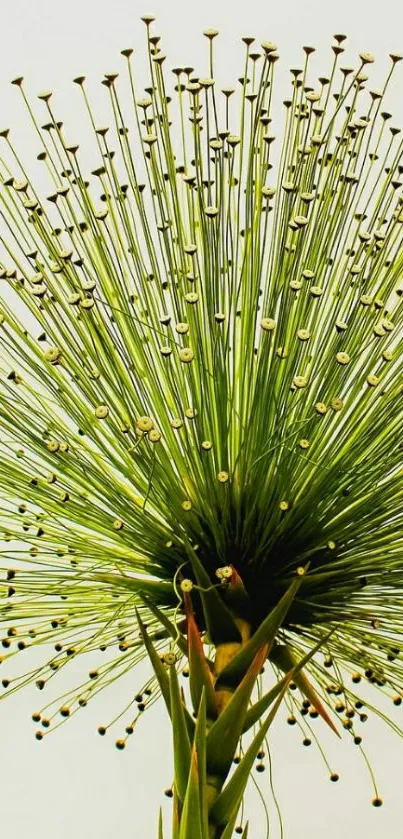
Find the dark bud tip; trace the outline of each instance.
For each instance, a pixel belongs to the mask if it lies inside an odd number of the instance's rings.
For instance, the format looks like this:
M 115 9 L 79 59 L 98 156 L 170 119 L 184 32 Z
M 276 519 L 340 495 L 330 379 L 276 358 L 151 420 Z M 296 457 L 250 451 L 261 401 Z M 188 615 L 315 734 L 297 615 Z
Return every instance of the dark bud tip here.
M 117 749 L 119 750 L 123 750 L 124 749 L 126 745 L 125 740 L 121 739 L 118 739 L 115 744 Z

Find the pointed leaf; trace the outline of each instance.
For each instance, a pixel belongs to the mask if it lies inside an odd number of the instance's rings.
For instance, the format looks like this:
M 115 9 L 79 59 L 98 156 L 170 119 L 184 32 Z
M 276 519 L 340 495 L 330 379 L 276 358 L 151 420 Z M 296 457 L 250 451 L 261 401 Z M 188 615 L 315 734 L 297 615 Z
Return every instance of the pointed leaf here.
M 136 614 L 141 635 L 149 657 L 163 697 L 168 712 L 171 717 L 170 689 L 168 676 L 164 666 L 148 635 L 146 628 L 136 608 Z M 195 725 L 194 720 L 185 707 L 184 712 L 189 736 L 193 737 Z
M 201 805 L 199 792 L 200 788 L 199 780 L 198 761 L 196 748 L 194 744 L 191 755 L 189 776 L 180 822 L 179 839 L 204 839 L 202 831 L 201 814 Z
M 170 692 L 168 676 L 159 656 L 149 638 L 144 624 L 137 609 L 136 610 L 136 615 L 140 632 L 149 657 L 163 697 L 166 706 L 169 714 L 171 715 Z
M 335 725 L 326 710 L 315 690 L 315 689 L 301 669 L 292 677 L 295 683 L 325 721 L 338 737 L 341 737 Z M 276 644 L 270 654 L 270 658 L 279 668 L 285 672 L 289 671 L 293 667 L 297 664 L 295 656 L 291 650 L 287 645 L 282 645 Z
M 179 685 L 176 670 L 174 664 L 170 668 L 170 680 L 169 678 L 170 690 L 171 718 L 172 722 L 175 777 L 175 786 L 181 803 L 183 803 L 185 796 L 189 777 L 191 748 L 185 716 L 185 712 L 183 702 L 180 693 Z
M 249 640 L 239 651 L 225 668 L 220 672 L 215 686 L 216 688 L 226 686 L 233 687 L 237 685 L 246 672 L 258 650 L 263 643 L 271 644 L 289 609 L 301 584 L 303 577 L 299 575 L 291 584 L 278 603 L 261 624 Z
M 189 679 L 190 689 L 194 711 L 197 712 L 200 704 L 203 689 L 205 690 L 206 708 L 207 718 L 214 720 L 217 716 L 217 710 L 212 675 L 209 666 L 208 666 L 200 636 L 192 610 L 189 595 L 185 594 L 185 606 L 187 617 L 188 654 L 189 666 Z
M 199 775 L 199 791 L 201 814 L 201 823 L 203 839 L 209 839 L 208 820 L 208 815 L 206 797 L 206 735 L 207 731 L 206 726 L 206 708 L 205 689 L 203 688 L 198 711 L 194 738 L 194 742 L 196 749 L 198 761 Z
M 162 810 L 161 807 L 159 811 L 158 830 L 158 839 L 164 839 L 163 834 L 163 825 L 162 814 Z
M 233 833 L 236 823 L 237 819 L 237 815 L 235 812 L 235 814 L 225 828 L 222 834 L 221 835 L 220 839 L 232 839 L 233 835 Z
M 242 730 L 242 734 L 245 733 L 262 718 L 262 716 L 283 689 L 285 684 L 289 682 L 289 675 L 287 674 L 281 679 L 262 697 L 253 704 L 251 708 L 249 708 L 246 714 L 244 724 Z
M 186 640 L 174 624 L 170 620 L 167 615 L 154 604 L 149 597 L 143 594 L 139 593 L 140 597 L 148 608 L 165 628 L 170 636 L 174 639 L 181 651 L 185 654 L 187 654 L 187 645 Z
M 163 581 L 143 579 L 139 577 L 129 576 L 122 573 L 119 577 L 117 574 L 99 573 L 95 573 L 91 575 L 91 579 L 95 581 L 108 583 L 115 588 L 125 588 L 141 596 L 145 594 L 154 595 L 161 602 L 165 601 L 167 605 L 171 605 L 175 592 L 172 583 Z
M 216 587 L 212 583 L 209 576 L 191 545 L 187 544 L 186 546 L 194 574 L 196 578 L 198 586 L 200 586 L 200 595 L 202 602 L 204 616 L 209 637 L 215 646 L 223 643 L 236 642 L 240 643 L 242 639 L 231 612 L 225 604 Z
M 174 786 L 173 808 L 172 819 L 172 839 L 179 839 L 180 819 L 180 805 L 177 793 Z
M 279 696 L 275 704 L 269 713 L 266 719 L 261 725 L 253 740 L 242 758 L 235 771 L 217 798 L 210 812 L 210 820 L 217 825 L 226 825 L 231 818 L 236 817 L 257 754 L 270 726 L 273 721 L 282 702 L 284 696 L 287 691 L 292 677 L 288 676 Z
M 288 671 L 285 676 L 281 679 L 262 697 L 254 703 L 252 707 L 248 709 L 242 733 L 244 733 L 258 721 L 283 687 L 285 682 L 289 680 L 289 676 L 293 680 L 298 673 L 315 654 L 328 640 L 334 632 L 336 628 L 332 628 L 329 632 L 314 645 L 298 663 L 293 666 L 292 670 Z M 269 660 L 271 656 L 269 653 Z
M 214 775 L 222 777 L 226 777 L 231 765 L 242 730 L 248 705 L 253 688 L 267 654 L 268 645 L 264 644 L 256 655 L 246 674 L 220 715 L 211 727 L 207 735 L 206 754 L 207 771 L 209 775 Z
M 232 571 L 232 575 L 225 590 L 224 598 L 234 613 L 240 615 L 245 613 L 249 615 L 253 606 L 252 602 L 249 595 L 246 590 L 242 580 L 235 567 L 231 565 Z

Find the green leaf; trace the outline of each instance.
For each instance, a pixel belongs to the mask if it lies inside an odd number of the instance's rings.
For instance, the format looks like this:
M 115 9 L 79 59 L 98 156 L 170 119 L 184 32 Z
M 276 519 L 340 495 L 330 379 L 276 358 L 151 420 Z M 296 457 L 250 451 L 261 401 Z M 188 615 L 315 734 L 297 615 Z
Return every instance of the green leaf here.
M 220 793 L 211 809 L 210 818 L 217 824 L 225 824 L 232 815 L 236 815 L 256 756 L 262 742 L 277 712 L 291 681 L 295 681 L 301 668 L 314 656 L 317 651 L 329 638 L 336 629 L 332 628 L 330 632 L 320 639 L 308 653 L 296 664 L 290 669 L 286 676 L 282 679 L 260 700 L 249 710 L 246 716 L 243 733 L 261 718 L 256 715 L 256 709 L 261 708 L 263 713 L 274 698 L 275 691 L 278 696 L 277 701 L 265 720 L 261 725 L 256 735 L 230 779 Z
M 209 576 L 191 545 L 186 543 L 187 550 L 195 577 L 200 588 L 200 595 L 202 602 L 204 616 L 209 637 L 212 643 L 216 646 L 225 643 L 235 642 L 240 643 L 242 639 L 231 612 L 225 604 L 216 586 L 212 584 Z
M 200 797 L 200 790 L 198 760 L 196 746 L 194 743 L 192 750 L 190 761 L 190 769 L 184 802 L 180 820 L 180 824 L 179 839 L 205 839 L 202 830 L 202 815 Z
M 194 739 L 194 743 L 197 751 L 199 778 L 199 791 L 201 814 L 201 822 L 203 838 L 209 839 L 208 824 L 208 815 L 206 797 L 206 706 L 205 689 L 203 688 L 198 711 Z
M 176 790 L 174 785 L 173 807 L 172 818 L 172 839 L 179 839 L 180 821 L 180 804 Z
M 172 583 L 164 581 L 142 579 L 141 577 L 136 577 L 123 574 L 110 574 L 101 572 L 90 575 L 92 580 L 106 583 L 111 585 L 118 589 L 123 587 L 141 596 L 146 594 L 150 594 L 157 598 L 160 603 L 165 601 L 168 605 L 172 605 L 172 600 L 175 595 L 174 589 Z
M 180 649 L 185 654 L 187 654 L 187 645 L 186 640 L 176 627 L 170 620 L 167 615 L 154 604 L 150 598 L 143 594 L 139 593 L 139 595 L 147 607 L 165 628 L 170 636 L 172 637 Z
M 170 694 L 169 681 L 166 670 L 149 638 L 144 624 L 137 609 L 135 610 L 140 632 L 149 657 L 163 697 L 166 706 L 169 714 L 171 715 L 171 709 Z
M 267 709 L 273 702 L 282 690 L 284 686 L 289 680 L 287 674 L 275 684 L 265 695 L 255 702 L 251 708 L 249 708 L 246 714 L 242 732 L 242 734 L 246 733 L 255 723 L 259 721 Z
M 145 626 L 136 608 L 136 614 L 141 635 L 153 668 L 156 677 L 168 712 L 172 719 L 171 708 L 171 702 L 169 681 L 167 672 L 149 637 Z M 193 737 L 195 725 L 194 720 L 186 708 L 184 708 L 184 712 L 189 736 Z
M 259 729 L 233 774 L 218 796 L 210 812 L 210 820 L 217 825 L 223 825 L 227 824 L 229 820 L 236 817 L 256 756 L 269 728 L 275 717 L 290 683 L 292 677 L 289 675 L 274 706 L 269 713 L 266 719 L 261 725 Z
M 315 708 L 325 721 L 338 737 L 341 737 L 337 729 L 312 685 L 305 674 L 299 669 L 293 678 L 297 686 Z M 276 644 L 273 648 L 270 654 L 270 659 L 282 670 L 286 672 L 296 665 L 295 655 L 288 645 Z
M 271 644 L 289 609 L 301 584 L 303 577 L 299 575 L 291 584 L 278 603 L 261 624 L 249 640 L 242 647 L 226 667 L 222 670 L 217 679 L 215 689 L 222 687 L 233 687 L 237 685 L 246 672 L 258 649 L 265 643 Z
M 162 813 L 162 809 L 161 807 L 159 811 L 158 830 L 158 839 L 164 839 L 163 834 L 163 826 Z
M 175 769 L 175 784 L 180 802 L 183 803 L 185 796 L 187 787 L 190 768 L 191 749 L 187 725 L 186 722 L 184 705 L 181 697 L 176 670 L 174 664 L 170 668 L 170 697 L 173 738 L 174 765 Z
M 268 646 L 266 642 L 255 656 L 246 674 L 220 715 L 211 727 L 207 735 L 206 754 L 207 771 L 209 775 L 217 775 L 223 778 L 228 774 L 242 730 L 248 705 L 253 688 L 267 654 Z
M 192 610 L 189 594 L 185 594 L 185 606 L 187 617 L 188 654 L 189 666 L 189 679 L 190 689 L 194 711 L 197 712 L 199 707 L 203 690 L 205 691 L 206 709 L 207 717 L 211 720 L 217 719 L 217 710 L 212 675 L 206 659 L 200 636 Z
M 235 826 L 237 818 L 236 812 L 234 816 L 233 816 L 221 835 L 220 839 L 232 839 Z
M 225 601 L 236 615 L 250 615 L 253 605 L 249 595 L 246 590 L 242 580 L 236 569 L 231 564 L 232 574 L 224 591 L 224 597 Z
M 298 663 L 293 666 L 292 671 L 288 671 L 285 676 L 281 679 L 260 699 L 254 703 L 252 707 L 248 709 L 242 733 L 244 733 L 258 721 L 274 699 L 290 676 L 294 679 L 300 671 L 315 654 L 329 639 L 336 629 L 332 628 L 329 632 L 314 645 Z M 269 652 L 269 659 L 272 657 Z

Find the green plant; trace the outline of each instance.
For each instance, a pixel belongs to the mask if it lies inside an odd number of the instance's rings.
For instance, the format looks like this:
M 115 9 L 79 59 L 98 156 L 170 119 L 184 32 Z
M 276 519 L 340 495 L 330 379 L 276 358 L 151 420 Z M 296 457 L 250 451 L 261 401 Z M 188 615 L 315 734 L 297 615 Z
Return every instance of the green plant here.
M 142 711 L 162 693 L 172 722 L 175 764 L 172 835 L 177 839 L 229 839 L 235 828 L 246 839 L 249 826 L 236 827 L 243 790 L 280 703 L 284 700 L 309 745 L 307 714 L 362 743 L 355 724 L 363 702 L 355 686 L 364 678 L 399 704 L 403 688 L 402 571 L 402 331 L 403 202 L 401 197 L 402 143 L 382 104 L 399 55 L 394 54 L 383 90 L 367 90 L 365 68 L 374 58 L 363 52 L 356 70 L 339 66 L 345 36 L 335 35 L 331 73 L 309 86 L 312 47 L 304 47 L 303 69 L 292 69 L 290 98 L 286 100 L 284 138 L 278 153 L 271 127 L 277 46 L 265 41 L 257 51 L 247 36 L 237 125 L 231 112 L 234 89 L 217 92 L 214 71 L 215 30 L 205 31 L 209 52 L 208 77 L 195 76 L 194 67 L 175 68 L 175 98 L 168 95 L 159 36 L 152 36 L 152 16 L 146 17 L 150 83 L 143 98 L 138 97 L 130 49 L 124 50 L 129 95 L 118 97 L 117 73 L 103 78 L 111 104 L 111 126 L 97 126 L 83 75 L 76 78 L 96 141 L 96 165 L 87 181 L 78 145 L 67 140 L 50 92 L 40 94 L 47 122 L 40 127 L 20 77 L 15 79 L 42 147 L 38 156 L 52 187 L 44 201 L 29 178 L 7 128 L 0 132 L 6 147 L 0 162 L 2 233 L 0 336 L 1 522 L 4 535 L 0 614 L 4 626 L 3 685 L 7 696 L 34 680 L 41 691 L 73 657 L 83 653 L 108 654 L 83 684 L 33 714 L 40 740 L 148 654 L 154 674 L 127 707 L 126 736 L 115 741 L 123 749 Z M 44 666 L 8 677 L 7 661 L 30 646 L 44 646 Z M 276 679 L 262 695 L 261 676 L 265 660 Z M 178 673 L 188 674 L 191 705 L 179 686 Z

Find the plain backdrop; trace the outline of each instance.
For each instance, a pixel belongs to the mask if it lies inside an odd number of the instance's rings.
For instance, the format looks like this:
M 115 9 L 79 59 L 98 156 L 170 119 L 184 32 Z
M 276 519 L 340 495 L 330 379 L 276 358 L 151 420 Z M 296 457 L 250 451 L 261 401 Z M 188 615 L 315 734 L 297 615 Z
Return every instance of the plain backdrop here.
M 168 55 L 166 66 L 192 64 L 200 75 L 207 75 L 207 45 L 201 30 L 213 25 L 219 29 L 219 86 L 230 86 L 242 73 L 243 35 L 277 42 L 282 60 L 277 72 L 278 86 L 288 90 L 288 67 L 300 63 L 302 44 L 317 45 L 316 65 L 326 74 L 330 65 L 330 45 L 334 32 L 348 35 L 346 63 L 354 65 L 359 50 L 372 51 L 379 61 L 372 71 L 375 81 L 383 77 L 389 51 L 403 52 L 403 8 L 399 0 L 384 0 L 380 4 L 365 0 L 289 0 L 285 2 L 213 0 L 191 3 L 180 0 L 155 0 L 151 9 L 130 0 L 0 0 L 0 128 L 10 126 L 21 154 L 30 160 L 33 150 L 18 92 L 9 80 L 22 73 L 33 96 L 45 87 L 54 90 L 58 108 L 75 139 L 81 138 L 77 104 L 79 92 L 71 81 L 76 74 L 87 73 L 95 105 L 102 111 L 105 95 L 100 83 L 103 73 L 121 69 L 120 49 L 132 46 L 136 49 L 136 71 L 141 75 L 145 62 L 145 28 L 139 17 L 148 11 L 157 14 L 154 32 L 163 36 L 163 49 Z M 118 753 L 113 744 L 120 731 L 101 739 L 96 728 L 114 715 L 143 682 L 137 672 L 75 717 L 41 744 L 35 740 L 31 715 L 43 697 L 33 688 L 0 703 L 0 781 L 1 833 L 8 839 L 151 839 L 157 836 L 157 809 L 165 801 L 166 835 L 170 837 L 170 804 L 162 792 L 171 782 L 170 730 L 161 703 L 145 714 L 126 751 Z M 339 784 L 332 784 L 317 747 L 303 748 L 300 736 L 284 722 L 284 715 L 272 729 L 273 785 L 284 820 L 284 839 L 375 839 L 401 836 L 403 819 L 401 784 L 403 765 L 403 744 L 397 735 L 371 717 L 363 730 L 366 751 L 385 805 L 377 810 L 370 805 L 373 794 L 368 767 L 349 737 L 338 743 L 318 719 L 313 723 L 333 769 L 341 774 Z M 251 839 L 263 839 L 267 831 L 257 794 L 252 791 L 248 805 L 253 822 Z M 280 839 L 281 833 L 267 773 L 259 777 L 269 807 L 271 839 Z M 403 122 L 403 76 L 400 66 L 390 99 L 397 125 Z M 79 679 L 79 664 L 66 673 L 62 687 Z M 402 720 L 403 710 L 391 707 L 397 722 Z

